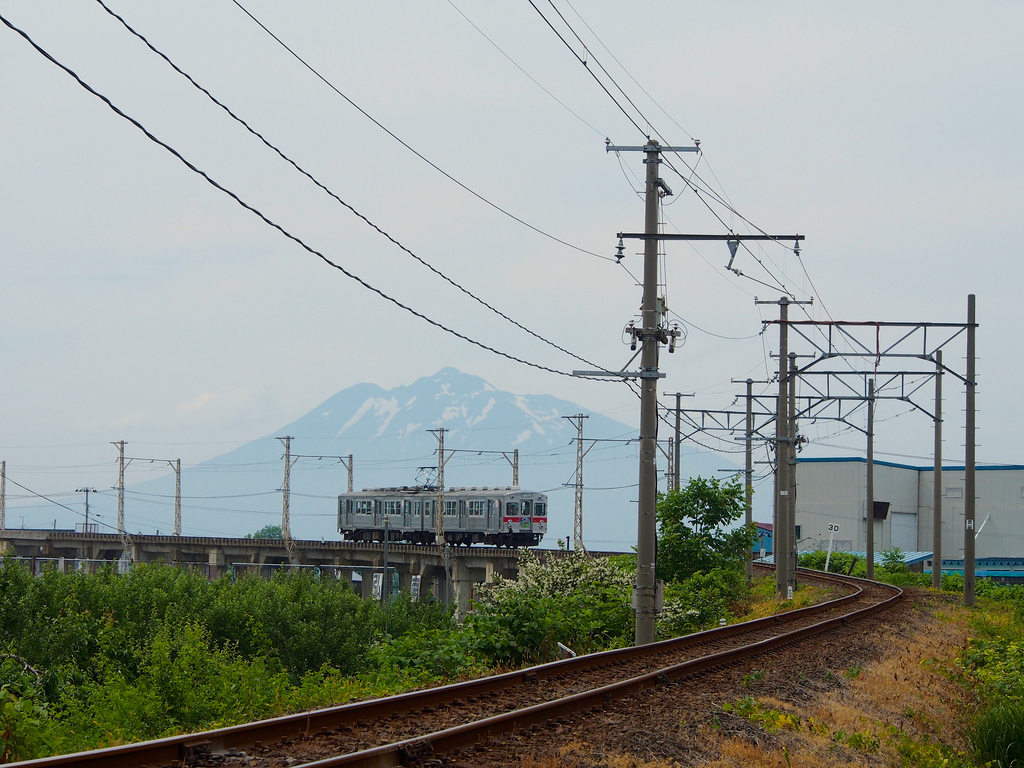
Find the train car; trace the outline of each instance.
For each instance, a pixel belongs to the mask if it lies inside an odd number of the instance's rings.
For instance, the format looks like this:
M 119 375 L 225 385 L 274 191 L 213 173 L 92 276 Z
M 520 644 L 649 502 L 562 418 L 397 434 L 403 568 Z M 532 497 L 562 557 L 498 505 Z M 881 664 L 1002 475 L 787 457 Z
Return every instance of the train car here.
M 547 530 L 547 495 L 510 486 L 496 487 L 450 488 L 444 492 L 444 537 L 446 543 L 455 545 L 488 544 L 498 546 L 520 547 L 537 545 Z M 438 496 L 438 489 L 427 486 L 375 488 L 338 495 L 338 530 L 347 541 L 400 541 L 421 544 L 436 544 L 436 515 Z

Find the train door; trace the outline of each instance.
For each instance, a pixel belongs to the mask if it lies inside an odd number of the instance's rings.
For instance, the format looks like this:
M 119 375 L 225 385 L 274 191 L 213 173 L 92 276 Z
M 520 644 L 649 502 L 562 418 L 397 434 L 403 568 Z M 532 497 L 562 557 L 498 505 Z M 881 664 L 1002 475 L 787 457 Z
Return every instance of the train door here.
M 497 518 L 500 511 L 500 500 L 488 499 L 486 503 L 487 507 L 486 531 L 493 532 L 498 530 L 498 522 Z
M 382 518 L 381 499 L 373 499 L 373 513 L 374 527 L 378 527 L 382 526 Z

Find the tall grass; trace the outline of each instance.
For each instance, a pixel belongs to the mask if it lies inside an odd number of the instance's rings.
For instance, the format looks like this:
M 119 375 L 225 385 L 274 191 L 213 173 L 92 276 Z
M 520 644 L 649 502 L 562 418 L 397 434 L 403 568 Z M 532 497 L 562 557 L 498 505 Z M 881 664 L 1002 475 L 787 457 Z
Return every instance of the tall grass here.
M 1002 699 L 989 708 L 982 710 L 971 724 L 968 733 L 978 763 L 983 765 L 989 763 L 995 768 L 1024 768 L 1024 701 L 1012 699 Z

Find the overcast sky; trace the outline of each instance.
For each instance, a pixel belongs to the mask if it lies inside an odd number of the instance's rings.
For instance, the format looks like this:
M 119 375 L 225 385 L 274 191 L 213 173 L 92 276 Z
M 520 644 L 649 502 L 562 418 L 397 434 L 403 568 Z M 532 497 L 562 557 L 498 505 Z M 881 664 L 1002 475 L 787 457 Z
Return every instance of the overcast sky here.
M 628 242 L 622 267 L 613 261 L 617 232 L 643 229 L 642 155 L 606 153 L 604 140 L 640 146 L 649 132 L 681 147 L 701 141 L 695 177 L 674 157 L 675 170 L 730 202 L 737 215 L 666 167 L 666 232 L 751 231 L 806 235 L 802 263 L 778 244 L 736 256 L 743 278 L 727 273 L 725 244 L 666 245 L 665 291 L 674 320 L 688 323 L 687 343 L 662 359 L 661 392 L 696 392 L 687 407 L 727 409 L 741 388 L 729 379 L 771 375 L 778 329 L 759 333 L 778 308 L 754 306 L 754 298 L 776 300 L 784 284 L 818 320 L 966 322 L 967 293 L 978 294 L 979 462 L 1021 463 L 1021 205 L 1024 182 L 1023 5 L 1015 2 L 820 2 L 620 3 L 590 0 L 488 3 L 477 0 L 360 3 L 240 1 L 306 63 L 301 63 L 230 0 L 107 2 L 132 27 L 332 192 L 390 236 L 383 236 L 275 155 L 91 0 L 0 0 L 0 14 L 197 168 L 315 251 L 395 300 L 480 344 L 539 367 L 510 360 L 441 330 L 375 294 L 264 222 L 120 117 L 7 27 L 0 27 L 0 356 L 0 455 L 12 480 L 58 496 L 84 484 L 107 488 L 116 482 L 114 440 L 127 440 L 135 453 L 195 463 L 272 432 L 345 387 L 367 380 L 391 388 L 451 365 L 515 393 L 550 393 L 633 425 L 638 401 L 622 384 L 585 382 L 547 371 L 591 368 L 551 344 L 603 367 L 620 369 L 632 356 L 621 335 L 640 304 L 638 244 Z M 903 403 L 880 403 L 877 458 L 928 465 L 933 422 Z M 805 427 L 808 457 L 864 453 L 859 434 L 821 421 Z M 946 381 L 946 457 L 963 461 L 963 388 Z M 545 341 L 514 327 L 418 263 L 392 239 Z M 963 371 L 964 346 L 957 341 L 945 361 Z M 918 398 L 930 406 L 930 383 Z

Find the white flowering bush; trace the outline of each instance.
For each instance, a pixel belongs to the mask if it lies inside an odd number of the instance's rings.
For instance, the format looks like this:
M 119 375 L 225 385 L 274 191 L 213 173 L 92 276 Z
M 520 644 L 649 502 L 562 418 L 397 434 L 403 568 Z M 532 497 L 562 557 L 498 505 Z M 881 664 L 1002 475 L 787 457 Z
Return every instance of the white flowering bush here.
M 631 607 L 631 574 L 615 561 L 605 558 L 592 558 L 584 553 L 574 552 L 564 556 L 541 559 L 536 553 L 526 551 L 521 554 L 519 576 L 515 580 L 499 578 L 479 591 L 474 611 L 466 620 L 466 629 L 472 638 L 472 650 L 497 664 L 512 665 L 550 660 L 558 655 L 558 642 L 578 652 L 589 652 L 631 644 L 633 637 L 633 615 Z
M 548 557 L 543 559 L 533 550 L 523 550 L 519 557 L 519 571 L 517 579 L 506 579 L 496 574 L 494 582 L 481 588 L 478 593 L 478 599 L 483 603 L 498 601 L 509 595 L 523 595 L 528 594 L 538 597 L 564 597 L 578 591 L 592 591 L 608 588 L 624 589 L 628 596 L 634 576 L 613 558 L 595 558 L 583 552 L 577 551 L 569 552 L 560 557 Z

